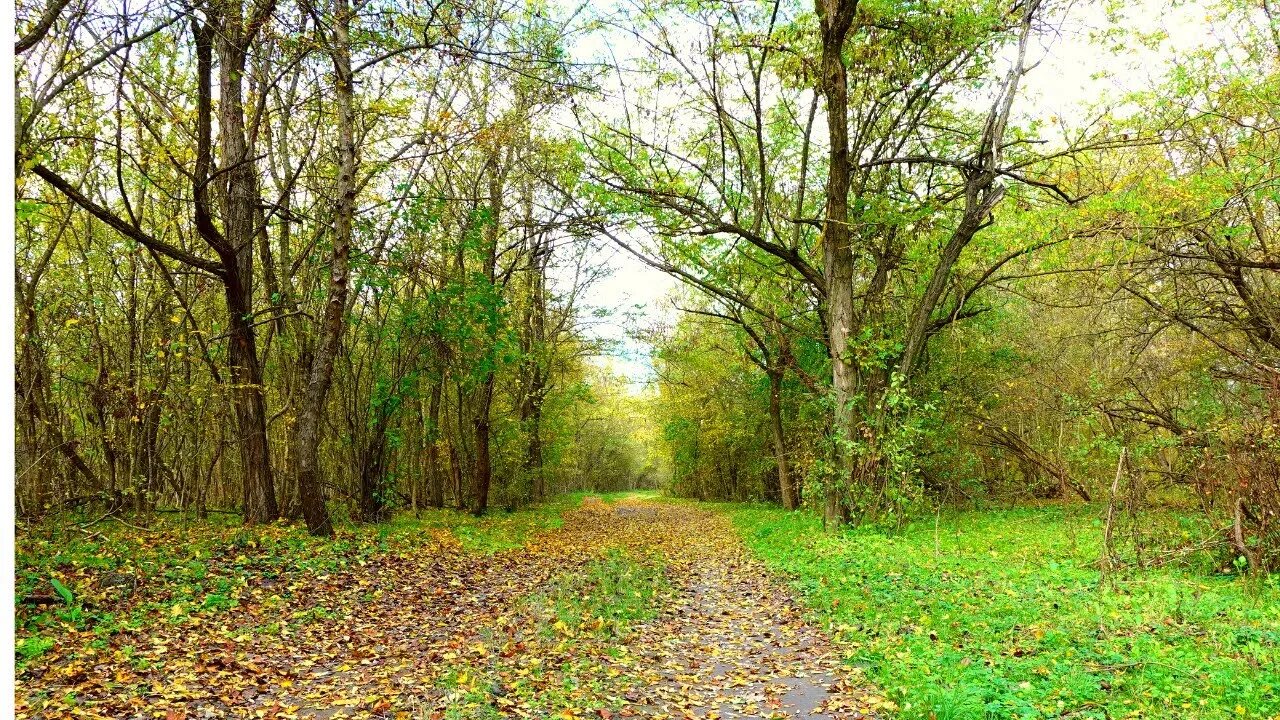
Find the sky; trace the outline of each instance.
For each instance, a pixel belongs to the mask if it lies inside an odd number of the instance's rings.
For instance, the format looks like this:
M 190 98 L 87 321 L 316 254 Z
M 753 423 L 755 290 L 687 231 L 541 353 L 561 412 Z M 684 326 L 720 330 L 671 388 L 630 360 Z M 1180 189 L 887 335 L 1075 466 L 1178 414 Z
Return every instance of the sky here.
M 1055 35 L 1040 36 L 1030 52 L 1030 60 L 1042 60 L 1025 79 L 1016 110 L 1025 116 L 1056 117 L 1067 124 L 1084 122 L 1099 106 L 1128 92 L 1151 86 L 1168 68 L 1171 57 L 1212 40 L 1208 32 L 1208 4 L 1202 1 L 1174 3 L 1158 0 L 1142 0 L 1126 4 L 1119 25 L 1145 33 L 1162 32 L 1168 37 L 1155 48 L 1131 46 L 1115 52 L 1095 39 L 1113 23 L 1099 2 L 1076 2 L 1067 12 Z M 650 346 L 629 336 L 638 327 L 673 323 L 678 313 L 669 299 L 678 282 L 616 247 L 607 253 L 611 275 L 588 290 L 584 299 L 588 309 L 607 309 L 608 317 L 586 329 L 590 337 L 611 341 L 612 351 L 594 361 L 627 379 L 633 392 L 640 392 L 654 378 Z M 603 47 L 596 38 L 572 50 L 574 57 L 586 61 L 600 59 L 603 51 L 614 57 L 631 55 L 631 47 Z
M 659 324 L 671 324 L 678 314 L 669 300 L 678 282 L 667 274 L 647 266 L 628 253 L 614 248 L 608 261 L 613 273 L 590 290 L 585 300 L 589 306 L 608 309 L 611 317 L 591 330 L 595 338 L 611 341 L 615 350 L 597 361 L 627 380 L 632 392 L 640 392 L 653 378 L 651 348 L 647 343 L 630 337 L 630 331 Z

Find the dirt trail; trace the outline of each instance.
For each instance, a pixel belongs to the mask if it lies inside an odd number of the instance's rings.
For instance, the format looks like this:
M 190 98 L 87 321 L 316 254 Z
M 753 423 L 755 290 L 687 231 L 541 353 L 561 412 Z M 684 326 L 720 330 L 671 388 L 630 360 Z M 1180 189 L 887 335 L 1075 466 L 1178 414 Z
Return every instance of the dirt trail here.
M 747 553 L 724 517 L 684 506 L 622 503 L 613 514 L 648 526 L 638 536 L 656 537 L 667 560 L 667 574 L 675 590 L 656 621 L 642 629 L 636 644 L 647 649 L 657 681 L 633 692 L 642 702 L 641 715 L 669 714 L 674 717 L 767 718 L 857 718 L 870 716 L 868 706 L 879 698 L 860 687 L 827 638 L 807 622 L 786 591 Z
M 197 627 L 164 637 L 166 662 L 152 669 L 132 667 L 122 653 L 109 651 L 41 678 L 19 677 L 17 692 L 19 717 L 202 718 L 373 718 L 461 720 L 507 717 L 611 718 L 868 718 L 879 698 L 861 689 L 826 637 L 808 624 L 783 588 L 749 555 L 723 516 L 687 505 L 627 500 L 611 505 L 589 498 L 580 508 L 565 514 L 563 528 L 534 536 L 526 547 L 490 556 L 469 555 L 438 540 L 425 541 L 419 552 L 388 555 L 353 571 L 310 578 L 300 584 L 267 590 L 275 595 L 233 610 L 218 626 Z M 540 599 L 612 551 L 662 566 L 662 590 L 653 600 L 654 612 L 620 632 L 564 626 Z M 275 620 L 290 631 L 265 633 Z M 149 642 L 142 632 L 132 642 Z

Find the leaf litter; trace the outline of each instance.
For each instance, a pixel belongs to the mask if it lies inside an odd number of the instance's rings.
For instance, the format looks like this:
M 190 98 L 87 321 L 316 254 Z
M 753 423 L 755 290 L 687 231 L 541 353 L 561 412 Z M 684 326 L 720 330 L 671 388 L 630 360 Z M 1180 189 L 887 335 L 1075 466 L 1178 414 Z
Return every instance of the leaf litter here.
M 532 535 L 523 546 L 487 554 L 468 552 L 450 534 L 436 531 L 328 572 L 246 574 L 237 607 L 220 613 L 188 613 L 175 604 L 172 616 L 92 644 L 92 630 L 72 631 L 59 645 L 81 648 L 18 670 L 15 707 L 19 718 L 375 718 L 453 720 L 511 717 L 604 719 L 864 718 L 893 707 L 874 692 L 823 633 L 805 620 L 804 611 L 744 548 L 726 517 L 688 505 L 627 499 L 611 504 L 590 497 L 564 514 L 563 526 Z

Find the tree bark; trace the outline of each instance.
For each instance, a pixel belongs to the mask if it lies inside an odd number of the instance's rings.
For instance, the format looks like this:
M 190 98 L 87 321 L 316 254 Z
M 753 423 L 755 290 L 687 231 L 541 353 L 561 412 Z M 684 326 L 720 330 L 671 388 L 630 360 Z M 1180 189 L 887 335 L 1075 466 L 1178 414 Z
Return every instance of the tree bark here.
M 540 401 L 530 401 L 531 406 L 525 422 L 528 429 L 528 444 L 524 464 L 525 470 L 532 476 L 532 493 L 535 501 L 540 501 L 544 499 L 546 490 L 543 472 L 543 451 L 541 433 L 542 406 Z M 536 379 L 533 387 L 540 393 L 541 380 L 540 375 Z
M 778 474 L 779 489 L 783 507 L 789 511 L 796 510 L 799 504 L 787 457 L 781 406 L 782 372 L 769 372 L 770 388 L 770 422 Z
M 444 504 L 444 475 L 441 466 L 440 449 L 439 445 L 441 437 L 440 426 L 440 416 L 443 382 L 443 378 L 432 384 L 428 412 L 426 444 L 428 481 L 427 505 L 434 508 L 441 508 Z
M 296 437 L 298 491 L 308 529 L 313 535 L 324 536 L 332 534 L 332 527 L 321 491 L 318 476 L 320 431 L 344 327 L 343 322 L 348 295 L 356 188 L 356 160 L 354 108 L 354 80 L 351 66 L 349 33 L 351 12 L 347 0 L 334 0 L 332 8 L 332 36 L 330 40 L 330 53 L 335 75 L 339 166 L 336 191 L 338 202 L 334 218 L 333 241 L 327 299 L 321 327 L 321 338 L 311 360 L 303 402 L 298 414 Z
M 472 475 L 472 512 L 476 515 L 482 515 L 487 510 L 489 493 L 492 477 L 491 457 L 490 452 L 491 428 L 490 415 L 495 378 L 491 371 L 482 383 L 477 396 L 477 405 L 473 422 L 474 438 L 476 445 L 476 455 Z
M 521 422 L 528 436 L 524 469 L 532 481 L 532 496 L 535 501 L 541 501 L 545 495 L 545 479 L 543 473 L 543 451 L 541 433 L 542 408 L 546 387 L 542 358 L 545 350 L 547 305 L 545 292 L 546 270 L 551 251 L 549 244 L 543 241 L 543 236 L 533 230 L 533 194 L 526 189 L 523 200 L 526 232 L 529 237 L 528 247 L 529 299 L 525 332 L 525 384 L 520 410 Z
M 256 166 L 247 143 L 243 99 L 243 79 L 250 38 L 264 18 L 256 16 L 243 28 L 240 7 L 233 5 L 218 17 L 216 26 L 205 24 L 202 32 L 205 57 L 201 59 L 199 111 L 200 137 L 197 164 L 203 163 L 205 174 L 197 173 L 198 194 L 204 196 L 208 182 L 210 117 L 208 44 L 215 45 L 219 68 L 218 138 L 224 171 L 221 197 L 222 233 L 218 234 L 207 216 L 196 221 L 221 260 L 226 305 L 230 316 L 229 359 L 240 438 L 243 479 L 243 512 L 246 523 L 271 522 L 279 516 L 272 475 L 262 372 L 258 356 L 253 321 L 253 270 L 256 233 L 254 214 L 259 201 Z M 202 197 L 196 207 L 206 206 Z
M 482 515 L 487 509 L 489 492 L 492 479 L 491 452 L 491 409 L 496 377 L 495 372 L 496 357 L 490 357 L 487 370 L 476 393 L 476 405 L 473 418 L 473 437 L 476 444 L 476 454 L 472 477 L 472 513 Z M 484 270 L 485 281 L 492 286 L 496 284 L 499 231 L 501 218 L 505 172 L 499 165 L 499 150 L 494 148 L 494 155 L 489 162 L 488 202 L 491 214 L 484 230 L 485 243 Z M 497 328 L 491 325 L 487 333 L 489 343 L 486 351 L 496 356 Z
M 242 507 L 245 523 L 271 522 L 277 518 L 278 512 L 271 470 L 262 374 L 257 355 L 254 330 L 248 319 L 251 315 L 249 297 L 238 277 L 233 277 L 236 282 L 228 283 L 225 294 L 227 306 L 232 317 L 229 358 L 237 420 L 239 429 L 243 479 Z
M 829 478 L 824 489 L 824 525 L 831 530 L 842 524 L 841 488 L 852 479 L 853 458 L 851 445 L 856 413 L 852 405 L 856 382 L 855 369 L 849 355 L 849 344 L 854 318 L 853 278 L 854 268 L 849 221 L 848 196 L 851 184 L 849 155 L 847 70 L 841 53 L 857 9 L 857 0 L 817 0 L 816 9 L 820 20 L 822 57 L 821 61 L 820 90 L 826 103 L 829 144 L 826 207 L 822 240 L 825 282 L 827 289 L 829 351 L 832 359 L 833 384 L 835 395 L 836 477 Z
M 385 517 L 387 507 L 384 478 L 386 471 L 387 419 L 379 409 L 379 417 L 375 424 L 361 457 L 358 505 L 358 514 L 361 521 L 367 523 L 381 522 Z

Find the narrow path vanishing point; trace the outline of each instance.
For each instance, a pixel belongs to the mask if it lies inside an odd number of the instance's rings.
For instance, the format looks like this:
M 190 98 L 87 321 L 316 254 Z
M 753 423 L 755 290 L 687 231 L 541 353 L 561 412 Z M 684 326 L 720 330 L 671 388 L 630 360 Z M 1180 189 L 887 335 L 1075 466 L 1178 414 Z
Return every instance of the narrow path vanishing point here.
M 121 718 L 386 718 L 398 720 L 464 720 L 502 717 L 703 719 L 734 718 L 870 718 L 883 701 L 843 662 L 827 636 L 809 624 L 786 590 L 749 554 L 724 516 L 684 504 L 624 500 L 612 505 L 590 497 L 565 516 L 562 528 L 534 536 L 525 547 L 485 557 L 461 552 L 449 536 L 425 540 L 420 552 L 386 555 L 355 570 L 310 578 L 300 585 L 257 587 L 218 633 L 204 626 L 166 639 L 164 666 L 137 673 L 116 656 L 76 669 L 73 685 L 46 677 L 39 688 L 20 677 L 17 692 L 20 718 L 66 717 L 66 707 L 46 706 L 31 700 L 73 692 L 78 716 Z M 631 557 L 660 559 L 665 580 L 655 613 L 619 634 L 567 630 L 536 598 L 584 570 L 589 563 L 619 550 Z M 267 635 L 253 629 L 287 618 L 300 618 L 288 632 Z

